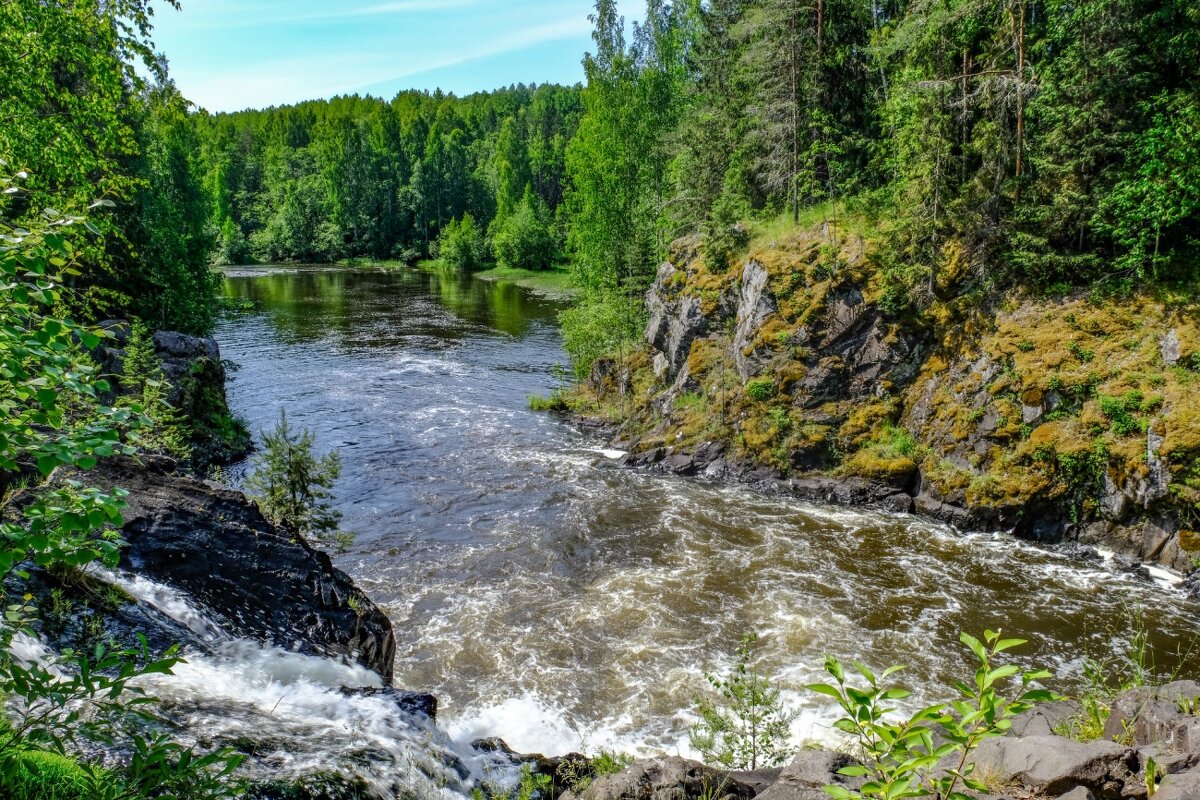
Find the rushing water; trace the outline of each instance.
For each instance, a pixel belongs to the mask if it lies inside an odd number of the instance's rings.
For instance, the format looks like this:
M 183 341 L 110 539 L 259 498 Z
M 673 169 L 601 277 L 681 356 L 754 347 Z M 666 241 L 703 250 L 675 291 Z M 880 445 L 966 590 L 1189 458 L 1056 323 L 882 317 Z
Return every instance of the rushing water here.
M 271 426 L 283 407 L 293 422 L 315 432 L 319 449 L 339 448 L 345 466 L 335 491 L 356 544 L 336 561 L 390 614 L 398 638 L 396 685 L 439 695 L 445 727 L 463 742 L 477 735 L 503 735 L 517 750 L 553 752 L 584 749 L 686 752 L 689 701 L 703 686 L 703 670 L 726 670 L 744 632 L 761 634 L 757 652 L 801 714 L 794 727 L 797 738 L 828 738 L 832 708 L 799 688 L 818 675 L 825 652 L 878 665 L 904 663 L 921 692 L 941 691 L 968 666 L 957 633 L 994 628 L 1031 639 L 1023 660 L 1055 669 L 1060 690 L 1078 685 L 1084 657 L 1104 656 L 1127 646 L 1131 608 L 1141 605 L 1160 666 L 1175 666 L 1172 654 L 1200 632 L 1200 609 L 1168 589 L 997 535 L 963 535 L 928 521 L 880 513 L 814 506 L 725 486 L 616 468 L 605 452 L 555 417 L 529 411 L 527 397 L 552 390 L 565 358 L 554 322 L 560 305 L 510 285 L 411 271 L 262 268 L 230 272 L 224 285 L 228 296 L 253 301 L 255 310 L 231 316 L 217 332 L 224 356 L 241 366 L 230 386 L 231 404 L 257 430 Z M 1195 656 L 1183 671 L 1198 673 Z

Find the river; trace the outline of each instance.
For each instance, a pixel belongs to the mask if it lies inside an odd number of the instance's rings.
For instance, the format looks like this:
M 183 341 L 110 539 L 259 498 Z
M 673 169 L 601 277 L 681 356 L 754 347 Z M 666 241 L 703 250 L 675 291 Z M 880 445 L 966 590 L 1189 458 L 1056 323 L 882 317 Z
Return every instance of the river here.
M 339 449 L 344 471 L 335 489 L 345 528 L 358 534 L 350 550 L 334 559 L 390 614 L 398 640 L 396 685 L 438 695 L 445 729 L 457 739 L 499 734 L 520 751 L 620 750 L 686 752 L 691 700 L 704 686 L 703 671 L 726 671 L 745 632 L 761 636 L 754 653 L 800 715 L 793 726 L 796 739 L 828 739 L 833 708 L 801 686 L 819 677 L 824 653 L 881 666 L 906 663 L 920 703 L 967 673 L 968 653 L 956 643 L 959 632 L 993 628 L 1031 640 L 1019 659 L 1055 670 L 1060 691 L 1079 687 L 1085 657 L 1108 658 L 1130 647 L 1132 616 L 1143 615 L 1157 666 L 1171 671 L 1200 630 L 1200 609 L 1169 588 L 999 535 L 963 534 L 920 518 L 813 505 L 760 495 L 748 489 L 617 468 L 603 448 L 555 417 L 528 410 L 528 396 L 552 391 L 567 360 L 554 322 L 562 303 L 507 284 L 411 270 L 286 267 L 229 270 L 224 284 L 227 297 L 251 302 L 253 309 L 227 316 L 216 333 L 224 356 L 239 365 L 229 387 L 230 404 L 256 431 L 272 426 L 283 407 L 292 422 L 315 432 L 318 450 Z M 1194 676 L 1200 653 L 1184 669 Z

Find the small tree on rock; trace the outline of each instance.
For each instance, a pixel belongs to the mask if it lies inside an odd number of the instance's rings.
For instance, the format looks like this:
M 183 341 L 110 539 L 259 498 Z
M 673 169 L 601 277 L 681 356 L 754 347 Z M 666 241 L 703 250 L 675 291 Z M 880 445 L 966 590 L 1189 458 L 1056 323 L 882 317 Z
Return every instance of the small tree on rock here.
M 253 471 L 246 479 L 246 488 L 266 517 L 293 534 L 305 536 L 323 545 L 332 545 L 342 550 L 349 545 L 353 535 L 339 531 L 342 515 L 331 506 L 331 488 L 340 475 L 340 454 L 336 450 L 318 458 L 313 455 L 314 437 L 310 430 L 293 431 L 286 417 L 286 412 L 281 410 L 279 420 L 273 431 L 260 433 L 261 448 L 253 458 Z

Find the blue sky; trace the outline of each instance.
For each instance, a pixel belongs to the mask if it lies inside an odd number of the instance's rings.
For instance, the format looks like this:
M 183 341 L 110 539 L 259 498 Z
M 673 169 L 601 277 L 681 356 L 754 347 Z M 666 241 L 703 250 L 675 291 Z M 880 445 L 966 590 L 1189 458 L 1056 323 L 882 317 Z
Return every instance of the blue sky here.
M 594 0 L 251 0 L 184 0 L 181 13 L 160 4 L 156 9 L 154 38 L 157 49 L 166 54 L 174 80 L 185 97 L 213 112 L 262 107 L 355 92 L 390 97 L 404 88 L 436 89 L 463 94 L 519 83 L 574 83 L 583 79 L 581 57 L 591 46 L 589 16 Z M 628 14 L 641 5 L 633 0 L 622 0 L 621 11 Z

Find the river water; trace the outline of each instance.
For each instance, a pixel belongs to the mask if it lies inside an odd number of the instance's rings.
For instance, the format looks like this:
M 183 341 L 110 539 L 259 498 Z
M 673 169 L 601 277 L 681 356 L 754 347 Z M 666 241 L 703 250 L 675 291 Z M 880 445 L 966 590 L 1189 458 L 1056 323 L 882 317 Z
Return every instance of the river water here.
M 993 628 L 1031 640 L 1019 659 L 1056 671 L 1055 689 L 1078 688 L 1085 657 L 1108 658 L 1129 648 L 1132 617 L 1142 615 L 1158 668 L 1172 672 L 1200 629 L 1200 609 L 1171 589 L 997 535 L 964 534 L 918 518 L 800 503 L 735 487 L 621 469 L 601 447 L 555 417 L 528 411 L 528 396 L 553 390 L 566 360 L 554 321 L 562 303 L 507 284 L 417 271 L 291 267 L 230 270 L 224 283 L 227 297 L 253 302 L 253 309 L 230 315 L 216 331 L 224 356 L 239 365 L 229 387 L 231 405 L 256 431 L 272 426 L 283 407 L 292 422 L 315 432 L 318 450 L 339 449 L 344 467 L 336 492 L 345 527 L 358 535 L 349 551 L 335 559 L 390 615 L 397 633 L 396 685 L 438 695 L 445 729 L 458 740 L 500 734 L 517 750 L 561 753 L 572 750 L 688 753 L 689 704 L 704 685 L 703 671 L 727 671 L 743 634 L 759 634 L 755 655 L 799 715 L 793 726 L 796 739 L 829 739 L 833 708 L 800 687 L 820 676 L 824 653 L 877 666 L 906 663 L 920 703 L 967 674 L 968 654 L 956 643 L 959 632 Z M 1182 673 L 1196 676 L 1200 653 L 1190 653 Z

